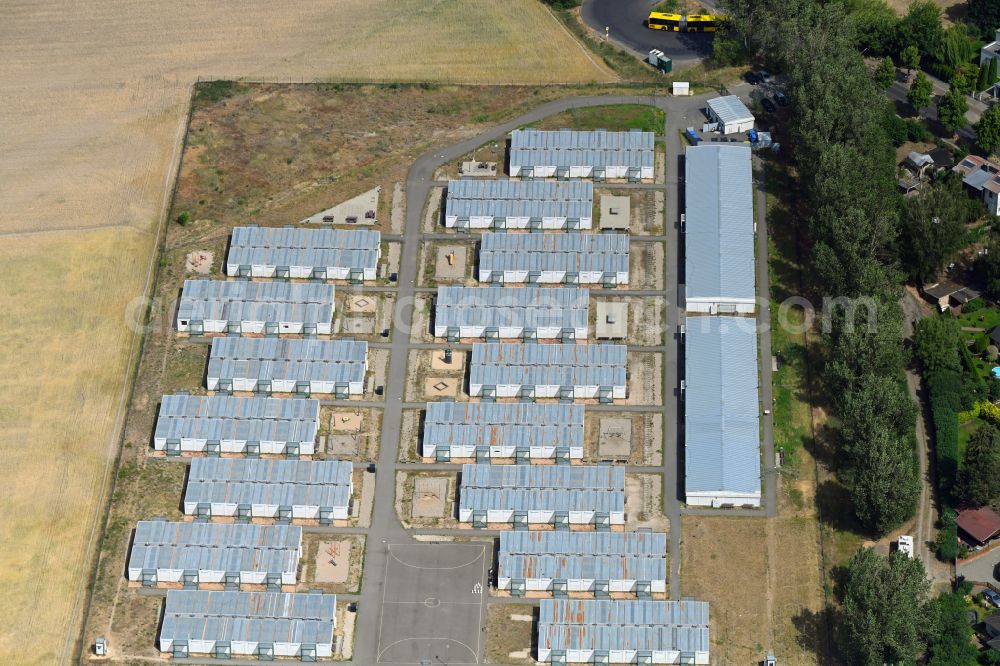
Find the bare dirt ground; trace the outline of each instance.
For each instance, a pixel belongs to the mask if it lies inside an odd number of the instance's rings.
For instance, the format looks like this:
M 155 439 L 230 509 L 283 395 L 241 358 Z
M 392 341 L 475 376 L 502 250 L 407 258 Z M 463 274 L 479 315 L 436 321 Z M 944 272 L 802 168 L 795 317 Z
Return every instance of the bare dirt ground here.
M 395 490 L 395 507 L 401 523 L 407 527 L 458 527 L 459 523 L 455 517 L 458 488 L 457 473 L 435 472 L 397 472 Z
M 600 423 L 603 418 L 627 418 L 632 421 L 631 438 L 632 445 L 626 463 L 632 465 L 662 465 L 662 418 L 659 414 L 628 412 L 591 412 L 585 415 L 584 455 L 587 462 L 603 460 L 598 452 Z
M 366 462 L 377 460 L 381 431 L 381 410 L 371 408 L 321 407 L 319 436 L 322 442 L 325 437 L 325 444 L 321 452 L 325 458 Z
M 629 289 L 637 290 L 644 289 L 663 289 L 665 276 L 664 261 L 664 243 L 643 242 L 643 243 L 630 243 L 629 264 Z
M 670 527 L 669 520 L 662 514 L 662 479 L 661 475 L 643 474 L 626 474 L 625 490 L 626 500 L 626 532 L 641 528 L 648 528 L 658 532 L 668 532 Z
M 711 605 L 711 646 L 714 663 L 755 663 L 763 659 L 767 651 L 773 650 L 783 664 L 820 664 L 827 640 L 823 614 L 822 566 L 819 551 L 819 530 L 812 498 L 816 494 L 812 480 L 801 480 L 799 490 L 805 501 L 790 502 L 783 488 L 778 518 L 682 517 L 682 581 L 684 594 L 709 601 Z
M 153 253 L 183 132 L 191 83 L 198 77 L 339 78 L 490 83 L 611 80 L 612 72 L 582 49 L 542 5 L 531 0 L 428 5 L 422 0 L 340 0 L 335 8 L 323 0 L 248 4 L 234 0 L 202 3 L 87 1 L 73 3 L 17 0 L 5 4 L 0 37 L 0 86 L 5 92 L 0 107 L 0 180 L 5 184 L 0 195 L 0 274 L 7 288 L 0 292 L 0 305 L 8 315 L 0 331 L 9 344 L 0 362 L 1 441 L 20 443 L 3 449 L 0 461 L 10 474 L 0 527 L 0 583 L 7 591 L 0 606 L 8 630 L 0 636 L 0 662 L 18 664 L 67 662 L 75 650 L 94 546 L 100 530 L 98 509 L 106 496 L 124 413 L 126 371 L 136 360 L 138 338 L 123 318 L 143 312 L 136 299 L 147 290 Z M 492 55 L 488 61 L 467 57 L 472 42 Z M 36 456 L 39 446 L 62 455 Z M 409 145 L 415 150 L 428 139 L 425 135 Z M 30 376 L 34 390 L 20 390 Z M 468 115 L 496 111 L 469 108 Z M 60 533 L 58 549 L 48 535 Z
M 410 350 L 405 395 L 406 401 L 423 401 L 464 396 L 465 378 L 465 365 L 461 361 L 461 357 L 448 368 L 439 363 L 434 363 L 434 358 L 441 353 L 436 350 Z
M 598 289 L 591 292 L 591 298 L 592 304 L 590 318 L 592 335 L 596 334 L 596 301 L 623 302 L 628 303 L 628 323 L 627 336 L 623 342 L 633 345 L 662 345 L 664 341 L 664 300 L 660 298 L 641 297 L 616 295 L 612 292 L 604 292 Z
M 353 593 L 359 591 L 363 567 L 365 540 L 365 535 L 339 535 L 335 537 L 313 533 L 305 533 L 303 543 L 303 555 L 300 570 L 300 587 L 303 591 L 316 588 L 333 593 Z
M 418 271 L 418 286 L 431 287 L 436 287 L 440 285 L 458 285 L 475 286 L 479 285 L 475 268 L 478 264 L 477 236 L 460 236 L 456 234 L 454 241 L 430 241 L 422 243 L 422 248 Z M 464 249 L 464 269 L 458 278 L 458 266 L 448 266 L 446 261 L 441 264 L 445 254 L 456 251 L 456 259 L 460 259 L 461 249 Z M 444 276 L 438 273 L 443 270 Z
M 662 354 L 651 352 L 629 352 L 627 356 L 627 368 L 628 372 L 627 395 L 626 403 L 638 405 L 657 405 L 662 404 L 663 381 L 662 362 Z
M 492 604 L 487 607 L 486 638 L 485 655 L 488 663 L 503 664 L 519 664 L 532 665 L 538 663 L 532 658 L 535 622 L 538 614 L 536 606 L 525 604 Z
M 600 187 L 595 190 L 594 214 L 595 226 L 599 226 L 600 199 L 602 195 L 625 196 L 630 197 L 630 226 L 628 232 L 633 236 L 650 235 L 661 235 L 664 230 L 664 211 L 663 192 L 658 190 L 632 190 Z
M 411 328 L 411 340 L 415 342 L 431 342 L 434 340 L 431 328 L 431 324 L 433 317 L 433 310 L 434 296 L 430 294 L 418 294 L 415 298 L 413 312 L 413 320 Z
M 419 448 L 420 440 L 420 431 L 424 410 L 414 409 L 408 409 L 403 411 L 401 430 L 401 435 L 398 458 L 399 462 L 417 462 L 421 460 Z

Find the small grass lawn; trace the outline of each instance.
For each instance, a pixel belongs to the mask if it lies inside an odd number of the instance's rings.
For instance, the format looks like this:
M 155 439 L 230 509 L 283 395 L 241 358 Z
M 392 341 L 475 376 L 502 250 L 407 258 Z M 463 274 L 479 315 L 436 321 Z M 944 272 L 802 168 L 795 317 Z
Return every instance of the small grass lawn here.
M 975 418 L 967 422 L 959 424 L 958 433 L 958 460 L 961 461 L 964 455 L 964 452 L 972 436 L 985 421 L 979 418 Z
M 962 313 L 958 318 L 960 324 L 963 328 L 972 327 L 983 329 L 988 332 L 1000 324 L 1000 309 L 993 307 L 985 307 L 973 312 Z
M 575 109 L 554 115 L 530 126 L 542 129 L 563 129 L 583 130 L 606 129 L 612 131 L 624 131 L 635 129 L 663 134 L 665 119 L 665 113 L 661 110 L 647 105 L 637 104 L 621 104 Z

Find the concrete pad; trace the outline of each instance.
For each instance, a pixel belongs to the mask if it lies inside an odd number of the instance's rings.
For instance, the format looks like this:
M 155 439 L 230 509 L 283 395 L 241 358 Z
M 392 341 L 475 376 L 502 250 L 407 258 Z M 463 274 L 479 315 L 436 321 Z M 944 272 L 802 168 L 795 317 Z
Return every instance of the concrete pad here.
M 444 352 L 436 350 L 432 352 L 431 369 L 437 371 L 447 371 L 464 372 L 465 351 L 452 351 L 452 361 L 449 365 L 444 362 Z
M 453 543 L 423 544 L 389 544 L 383 593 L 377 652 L 377 661 L 381 663 L 480 664 L 483 608 L 486 594 L 487 546 L 483 544 L 457 544 Z
M 431 377 L 425 380 L 424 390 L 426 395 L 430 397 L 457 397 L 459 385 L 459 380 L 455 378 Z
M 320 583 L 344 583 L 348 580 L 350 568 L 352 541 L 348 539 L 320 542 L 316 555 L 315 582 Z
M 498 162 L 463 161 L 460 166 L 459 175 L 466 177 L 496 178 L 497 174 Z
M 374 225 L 377 221 L 378 202 L 381 188 L 377 187 L 348 200 L 304 219 L 301 223 L 322 224 L 339 224 Z
M 616 196 L 603 194 L 600 198 L 600 211 L 599 228 L 603 230 L 628 230 L 630 225 L 630 210 L 631 200 L 629 196 Z
M 618 458 L 628 458 L 631 450 L 631 442 L 632 420 L 628 418 L 617 418 L 608 417 L 600 419 L 600 430 L 598 448 L 599 457 Z
M 600 339 L 625 339 L 628 331 L 628 304 L 624 302 L 596 300 L 596 337 Z
M 352 317 L 348 316 L 341 319 L 342 325 L 341 332 L 353 334 L 372 334 L 375 330 L 375 322 L 373 318 L 367 317 Z
M 447 502 L 448 486 L 448 479 L 443 477 L 419 477 L 415 480 L 412 503 L 411 514 L 413 518 L 440 518 L 444 517 Z
M 466 272 L 468 248 L 466 245 L 441 246 L 437 253 L 435 265 L 435 276 L 440 279 L 461 279 L 465 277 Z M 449 257 L 451 261 L 449 264 Z

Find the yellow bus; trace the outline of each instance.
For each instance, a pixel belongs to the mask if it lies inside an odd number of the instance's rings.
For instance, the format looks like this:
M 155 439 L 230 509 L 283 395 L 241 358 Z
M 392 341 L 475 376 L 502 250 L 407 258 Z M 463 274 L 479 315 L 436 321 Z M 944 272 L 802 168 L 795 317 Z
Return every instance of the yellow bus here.
M 711 14 L 691 15 L 670 14 L 659 12 L 650 12 L 645 22 L 646 27 L 650 29 L 685 32 L 715 32 L 724 16 Z
M 688 32 L 713 32 L 717 30 L 719 21 L 722 17 L 715 15 L 708 14 L 706 15 L 687 15 L 685 23 L 686 23 L 685 30 Z
M 671 14 L 659 12 L 651 12 L 646 21 L 646 27 L 656 30 L 679 31 L 683 16 L 679 14 Z

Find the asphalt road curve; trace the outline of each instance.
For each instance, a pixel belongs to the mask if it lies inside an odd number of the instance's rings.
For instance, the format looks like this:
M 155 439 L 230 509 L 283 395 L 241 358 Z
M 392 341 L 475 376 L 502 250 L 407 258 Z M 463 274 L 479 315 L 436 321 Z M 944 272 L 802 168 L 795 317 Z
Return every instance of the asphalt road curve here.
M 582 7 L 582 17 L 587 24 L 602 35 L 608 26 L 611 40 L 622 44 L 644 56 L 653 48 L 659 49 L 676 62 L 682 62 L 700 59 L 711 53 L 712 45 L 712 34 L 682 33 L 647 29 L 643 23 L 652 7 L 657 4 L 657 0 L 584 0 Z

